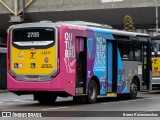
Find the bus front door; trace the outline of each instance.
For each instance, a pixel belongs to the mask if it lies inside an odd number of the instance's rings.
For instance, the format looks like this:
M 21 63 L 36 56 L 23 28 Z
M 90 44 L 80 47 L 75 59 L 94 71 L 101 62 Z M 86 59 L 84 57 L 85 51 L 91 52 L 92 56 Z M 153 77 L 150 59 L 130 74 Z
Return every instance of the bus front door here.
M 145 91 L 147 90 L 147 92 L 150 88 L 150 80 L 151 76 L 150 78 L 151 73 L 151 69 L 150 54 L 150 45 L 148 44 L 143 44 L 142 49 L 143 49 L 142 56 L 142 63 L 143 61 L 142 70 L 142 90 Z
M 107 95 L 111 96 L 108 94 L 113 93 L 110 95 L 115 96 L 117 92 L 117 65 L 118 67 L 117 58 L 118 60 L 117 55 L 117 42 L 115 41 L 107 41 L 107 77 L 106 81 L 107 85 L 107 91 L 106 89 Z
M 78 38 L 80 37 L 76 38 L 76 46 L 75 44 L 76 48 L 75 47 L 76 51 L 76 94 L 83 94 L 85 93 L 86 81 L 86 63 L 87 59 L 86 48 L 86 42 L 85 38 Z

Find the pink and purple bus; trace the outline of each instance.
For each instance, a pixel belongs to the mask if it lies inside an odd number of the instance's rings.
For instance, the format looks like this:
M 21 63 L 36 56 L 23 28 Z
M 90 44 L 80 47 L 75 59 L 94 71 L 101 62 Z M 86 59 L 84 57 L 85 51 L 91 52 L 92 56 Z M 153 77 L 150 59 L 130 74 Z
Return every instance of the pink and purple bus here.
M 7 60 L 7 84 L 8 90 L 18 95 L 33 94 L 35 99 L 42 103 L 50 103 L 55 102 L 57 96 L 64 97 L 73 96 L 74 100 L 84 99 L 90 103 L 95 103 L 98 95 L 103 96 L 115 97 L 122 94 L 124 94 L 131 98 L 137 98 L 137 91 L 148 90 L 150 85 L 150 77 L 151 69 L 150 65 L 151 61 L 150 56 L 150 37 L 146 34 L 142 34 L 138 33 L 121 31 L 112 29 L 110 26 L 93 23 L 78 21 L 59 22 L 53 23 L 48 21 L 44 22 L 19 24 L 17 25 L 13 25 L 8 29 Z

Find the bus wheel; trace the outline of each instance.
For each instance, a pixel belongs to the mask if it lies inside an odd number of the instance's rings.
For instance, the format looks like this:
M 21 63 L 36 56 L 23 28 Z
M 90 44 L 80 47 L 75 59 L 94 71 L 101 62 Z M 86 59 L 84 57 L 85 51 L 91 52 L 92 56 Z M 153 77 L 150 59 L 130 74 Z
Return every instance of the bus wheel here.
M 133 79 L 131 84 L 129 97 L 132 99 L 135 99 L 137 97 L 138 89 L 138 85 L 136 81 L 136 80 Z
M 88 87 L 87 98 L 87 102 L 91 104 L 95 103 L 97 99 L 98 90 L 97 83 L 93 80 L 91 80 Z
M 39 103 L 42 104 L 51 104 L 55 102 L 57 98 L 57 96 L 50 94 L 43 95 L 41 94 L 37 94 L 39 95 L 35 95 L 36 101 L 37 99 Z

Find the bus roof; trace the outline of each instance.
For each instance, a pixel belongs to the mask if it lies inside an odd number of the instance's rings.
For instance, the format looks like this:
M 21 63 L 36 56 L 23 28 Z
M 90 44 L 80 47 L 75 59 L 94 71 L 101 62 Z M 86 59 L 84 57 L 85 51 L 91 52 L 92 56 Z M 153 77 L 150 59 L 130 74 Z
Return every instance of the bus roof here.
M 151 37 L 151 40 L 160 40 L 160 35 L 156 36 Z
M 65 24 L 68 25 L 74 25 L 83 26 L 94 27 L 105 28 L 112 29 L 112 27 L 108 25 L 104 24 L 100 24 L 91 22 L 79 21 L 60 21 L 56 22 L 48 21 L 40 21 L 40 22 L 26 23 L 13 25 L 10 27 L 14 27 L 12 28 L 17 27 L 25 27 L 34 25 L 39 24 L 44 24 L 42 25 L 51 24 L 56 26 L 60 26 Z
M 60 24 L 65 24 L 78 25 L 82 26 L 95 27 L 102 28 L 113 29 L 112 26 L 110 26 L 106 24 L 102 24 L 90 22 L 80 21 L 60 21 L 55 23 Z
M 110 26 L 105 24 L 99 24 L 90 22 L 80 21 L 61 21 L 57 22 L 45 21 L 40 21 L 42 22 L 27 23 L 19 24 L 10 26 L 9 30 L 11 28 L 16 28 L 31 27 L 38 27 L 53 26 L 59 26 L 63 25 L 76 26 L 86 27 L 91 28 L 95 30 L 100 30 L 105 32 L 106 30 L 112 33 L 113 34 L 118 35 L 131 36 L 135 36 L 133 37 L 138 36 L 149 37 L 149 35 L 147 34 L 133 32 L 129 32 L 121 30 L 114 29 Z

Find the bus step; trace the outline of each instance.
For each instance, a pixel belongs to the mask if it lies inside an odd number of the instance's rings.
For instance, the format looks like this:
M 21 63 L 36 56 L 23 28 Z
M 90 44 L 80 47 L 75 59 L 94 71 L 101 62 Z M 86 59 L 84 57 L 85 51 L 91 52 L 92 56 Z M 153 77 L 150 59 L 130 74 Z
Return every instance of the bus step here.
M 88 94 L 76 94 L 76 96 L 86 96 Z
M 142 91 L 142 93 L 160 93 L 160 90 L 151 90 L 149 91 Z
M 160 86 L 155 86 L 157 87 L 152 87 L 152 90 L 160 90 Z
M 117 93 L 107 93 L 106 96 L 109 97 L 117 97 Z
M 142 90 L 139 92 L 149 92 L 149 90 Z

